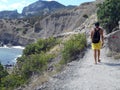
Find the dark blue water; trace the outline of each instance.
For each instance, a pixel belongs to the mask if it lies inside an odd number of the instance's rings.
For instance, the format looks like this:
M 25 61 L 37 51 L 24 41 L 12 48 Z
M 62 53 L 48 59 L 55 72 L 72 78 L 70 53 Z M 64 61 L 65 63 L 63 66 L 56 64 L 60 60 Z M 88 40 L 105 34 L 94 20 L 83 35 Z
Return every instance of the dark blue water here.
M 15 64 L 16 60 L 17 57 L 21 55 L 22 55 L 22 53 L 23 49 L 19 48 L 10 48 L 4 47 L 0 47 L 0 61 L 3 65 L 8 64 Z

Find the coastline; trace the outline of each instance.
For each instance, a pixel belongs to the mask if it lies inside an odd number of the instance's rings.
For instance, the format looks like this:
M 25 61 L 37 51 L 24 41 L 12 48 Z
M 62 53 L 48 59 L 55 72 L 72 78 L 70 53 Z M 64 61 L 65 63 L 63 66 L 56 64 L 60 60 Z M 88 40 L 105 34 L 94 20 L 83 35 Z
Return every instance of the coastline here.
M 0 48 L 12 48 L 21 49 L 25 49 L 25 47 L 21 46 L 11 46 L 3 45 L 5 46 L 0 46 Z
M 22 56 L 23 55 L 18 55 L 14 58 L 15 59 L 11 61 L 15 63 L 16 63 L 17 59 L 18 58 Z
M 16 60 L 17 58 L 22 56 L 22 51 L 23 51 L 25 47 L 19 46 L 10 46 L 10 47 L 6 45 L 2 46 L 0 46 L 0 62 L 3 63 L 1 64 L 5 66 L 6 65 L 10 66 L 14 64 L 16 64 Z

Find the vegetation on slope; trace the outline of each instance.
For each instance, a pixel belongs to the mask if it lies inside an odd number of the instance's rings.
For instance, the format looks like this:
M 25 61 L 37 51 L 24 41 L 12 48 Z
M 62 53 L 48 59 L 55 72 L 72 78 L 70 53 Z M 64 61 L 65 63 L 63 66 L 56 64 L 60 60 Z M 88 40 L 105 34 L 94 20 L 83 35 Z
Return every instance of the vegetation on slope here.
M 47 70 L 47 65 L 50 59 L 51 59 L 55 56 L 51 54 L 49 54 L 45 53 L 51 49 L 49 48 L 51 48 L 57 44 L 57 40 L 54 38 L 50 38 L 48 39 L 41 39 L 39 40 L 35 43 L 28 45 L 23 52 L 23 54 L 21 58 L 20 56 L 17 60 L 17 63 L 13 70 L 12 74 L 9 75 L 3 78 L 2 77 L 1 84 L 1 90 L 13 90 L 13 88 L 15 88 L 23 84 L 28 82 L 29 78 L 33 75 L 38 74 L 42 74 L 43 71 Z
M 70 62 L 76 58 L 76 56 L 80 54 L 80 51 L 81 53 L 86 46 L 86 42 L 87 43 L 85 34 L 77 34 L 79 35 L 74 35 L 74 36 L 69 39 L 71 40 L 69 40 L 64 43 L 64 47 L 62 51 L 62 60 L 59 62 L 62 64 L 68 64 L 66 63 Z
M 106 0 L 102 3 L 104 4 L 97 5 L 99 6 L 98 12 L 97 10 L 98 19 L 102 24 L 104 28 L 105 28 L 107 33 L 111 33 L 114 28 L 116 28 L 117 25 L 118 27 L 118 22 L 120 19 L 120 9 L 119 11 L 120 7 L 120 0 Z
M 47 71 L 49 63 L 52 61 L 50 60 L 56 57 L 54 54 L 47 53 L 54 47 L 58 44 L 60 44 L 60 43 L 59 39 L 51 38 L 47 38 L 49 39 L 42 39 L 38 40 L 36 43 L 31 44 L 27 46 L 26 47 L 23 52 L 23 55 L 17 59 L 17 61 L 16 65 L 13 69 L 13 71 L 12 73 L 8 75 L 9 74 L 4 74 L 4 78 L 2 75 L 0 85 L 0 90 L 13 90 L 13 89 L 25 84 L 29 83 L 30 82 L 30 78 L 35 75 L 42 75 L 44 71 L 45 72 Z M 86 38 L 84 34 L 79 34 L 77 35 L 73 35 L 69 40 L 65 41 L 64 46 L 65 47 L 61 49 L 63 50 L 60 50 L 62 54 L 62 58 L 63 58 L 60 62 L 61 66 L 69 62 L 70 62 L 75 59 L 74 57 L 79 54 L 85 48 L 86 44 Z

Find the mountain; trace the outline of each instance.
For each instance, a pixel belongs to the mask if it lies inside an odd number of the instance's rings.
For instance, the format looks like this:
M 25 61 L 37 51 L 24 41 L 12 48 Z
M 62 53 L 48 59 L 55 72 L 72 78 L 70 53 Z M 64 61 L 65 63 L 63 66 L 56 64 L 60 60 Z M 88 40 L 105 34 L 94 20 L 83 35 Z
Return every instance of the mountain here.
M 11 11 L 5 10 L 7 11 L 1 11 L 0 14 L 0 19 L 5 19 L 3 18 L 9 19 L 13 19 L 22 18 L 30 16 L 37 16 L 44 15 L 52 13 L 57 10 L 64 9 L 62 8 L 66 9 L 70 9 L 75 7 L 77 6 L 65 6 L 55 1 L 44 1 L 40 0 L 38 1 L 37 1 L 33 3 L 28 6 L 24 7 L 21 14 L 18 13 L 17 10 Z
M 43 15 L 51 12 L 56 10 L 57 9 L 65 8 L 65 6 L 55 1 L 44 1 L 40 0 L 36 2 L 31 4 L 28 6 L 23 8 L 22 15 L 27 16 L 29 16 L 39 14 L 43 14 Z
M 5 18 L 7 19 L 12 18 L 10 19 L 19 18 L 21 15 L 16 11 L 18 10 L 13 10 L 15 11 L 1 11 L 0 14 L 0 19 Z
M 96 4 L 93 2 L 88 2 L 90 3 L 85 3 L 80 5 L 80 6 L 70 9 L 60 9 L 50 14 L 34 17 L 23 18 L 19 19 L 14 19 L 8 20 L 4 19 L 0 20 L 0 41 L 4 43 L 4 44 L 19 45 L 25 46 L 30 43 L 34 42 L 40 38 L 47 38 L 49 37 L 58 35 L 62 33 L 69 32 L 73 31 L 74 30 L 80 26 L 81 26 L 82 23 L 96 11 Z M 39 1 L 37 2 L 42 2 L 40 1 Z

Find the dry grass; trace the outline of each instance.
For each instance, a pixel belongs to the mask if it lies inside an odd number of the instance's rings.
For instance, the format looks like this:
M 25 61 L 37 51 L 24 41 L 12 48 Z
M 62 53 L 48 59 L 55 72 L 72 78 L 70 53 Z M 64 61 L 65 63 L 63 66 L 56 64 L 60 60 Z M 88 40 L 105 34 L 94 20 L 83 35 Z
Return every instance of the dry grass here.
M 32 81 L 30 85 L 31 88 L 33 88 L 37 86 L 40 86 L 49 80 L 49 77 L 47 73 L 45 73 L 45 74 L 34 78 L 33 80 L 32 78 Z

